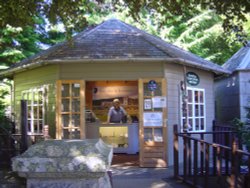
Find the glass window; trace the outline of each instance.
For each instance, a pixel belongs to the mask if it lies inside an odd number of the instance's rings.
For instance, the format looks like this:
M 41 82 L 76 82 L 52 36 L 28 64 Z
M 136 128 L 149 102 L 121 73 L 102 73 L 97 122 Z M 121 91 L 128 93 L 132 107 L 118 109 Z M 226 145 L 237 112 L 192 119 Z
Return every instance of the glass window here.
M 205 91 L 204 89 L 192 88 L 187 88 L 187 95 L 188 93 L 187 100 L 187 112 L 188 124 L 187 122 L 189 132 L 191 131 L 195 132 L 196 131 L 205 131 L 206 128 L 205 123 Z M 186 121 L 185 105 L 182 104 L 184 104 L 182 100 L 181 103 L 181 107 L 182 107 L 181 111 L 181 115 L 182 121 L 181 120 L 182 131 L 184 130 L 184 126 Z M 183 98 L 182 96 L 181 99 Z
M 81 87 L 82 87 L 80 81 L 79 83 L 74 81 L 65 81 L 65 82 L 59 85 L 60 89 L 61 95 L 59 99 L 60 103 L 59 102 L 60 107 L 59 112 L 60 124 L 58 128 L 62 129 L 62 133 L 61 137 L 64 139 L 69 139 L 80 138 L 81 116 L 81 97 L 80 99 Z
M 44 123 L 44 115 L 45 117 L 44 108 L 44 101 L 45 101 L 44 97 L 45 93 L 45 89 L 43 88 L 35 88 L 33 89 L 27 90 L 22 92 L 22 98 L 23 100 L 27 100 L 28 110 L 28 132 L 33 134 L 40 133 L 38 134 L 42 133 L 42 131 Z

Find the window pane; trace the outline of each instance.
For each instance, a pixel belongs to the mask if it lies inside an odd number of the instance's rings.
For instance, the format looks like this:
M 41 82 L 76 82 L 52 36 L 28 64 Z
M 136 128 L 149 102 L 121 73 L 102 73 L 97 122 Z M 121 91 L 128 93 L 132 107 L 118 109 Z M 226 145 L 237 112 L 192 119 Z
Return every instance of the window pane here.
M 202 91 L 200 93 L 200 103 L 204 103 L 204 95 Z
M 38 131 L 38 122 L 36 121 L 33 122 L 34 132 L 37 133 Z
M 38 119 L 39 117 L 39 119 L 43 119 L 43 107 L 41 106 L 39 106 L 39 111 L 38 109 L 39 113 L 38 111 L 39 115 Z
M 69 112 L 70 111 L 69 107 L 70 109 L 69 104 L 69 99 L 62 99 L 61 110 L 63 112 Z
M 201 118 L 200 121 L 200 128 L 201 130 L 205 130 L 204 122 L 204 118 Z
M 62 115 L 62 126 L 65 127 L 69 127 L 69 115 Z
M 197 117 L 195 120 L 195 130 L 200 130 L 199 121 L 199 119 Z
M 62 134 L 63 139 L 69 139 L 69 130 L 67 129 L 63 129 L 63 136 Z
M 204 116 L 204 105 L 200 105 L 200 116 Z
M 70 85 L 68 84 L 62 84 L 61 91 L 62 98 L 63 97 L 69 97 L 69 95 L 70 91 L 69 93 Z
M 38 107 L 36 106 L 33 107 L 34 111 L 34 115 L 33 113 L 34 116 L 34 119 L 38 119 Z
M 78 129 L 73 129 L 70 133 L 70 138 L 73 139 L 80 139 L 80 130 Z
M 199 115 L 199 105 L 195 105 L 195 117 L 198 117 Z
M 72 84 L 72 96 L 75 97 L 79 97 L 80 95 L 80 84 L 76 83 Z
M 199 101 L 199 91 L 195 91 L 195 101 L 193 102 L 198 103 Z
M 145 128 L 144 131 L 144 141 L 152 141 L 153 139 L 153 137 L 152 128 Z
M 192 103 L 192 96 L 193 98 L 192 94 L 192 90 L 188 90 L 188 102 L 191 103 Z
M 193 116 L 193 113 L 192 104 L 189 104 L 188 107 L 188 116 L 191 117 Z
M 40 120 L 39 123 L 39 132 L 42 133 L 43 129 L 43 121 Z
M 72 115 L 72 122 L 71 122 L 73 127 L 79 127 L 80 125 L 80 114 L 78 115 L 79 114 L 76 114 Z
M 80 99 L 73 99 L 72 102 L 72 112 L 80 112 Z
M 38 98 L 40 106 L 41 105 L 43 104 L 43 92 L 41 91 L 38 92 Z
M 34 115 L 33 114 L 31 106 L 28 106 L 28 119 L 32 119 L 30 118 Z
M 154 141 L 157 142 L 163 142 L 163 137 L 162 128 L 155 128 L 154 131 Z
M 34 92 L 33 104 L 36 105 L 34 104 L 38 104 L 38 92 Z

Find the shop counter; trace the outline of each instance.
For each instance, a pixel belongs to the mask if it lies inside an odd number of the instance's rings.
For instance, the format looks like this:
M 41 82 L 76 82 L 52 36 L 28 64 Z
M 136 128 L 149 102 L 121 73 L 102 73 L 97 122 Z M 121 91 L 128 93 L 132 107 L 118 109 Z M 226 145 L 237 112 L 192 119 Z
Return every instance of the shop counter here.
M 86 124 L 86 137 L 89 138 L 101 138 L 104 142 L 113 146 L 113 149 L 114 153 L 120 153 L 135 154 L 140 151 L 139 150 L 139 132 L 138 123 L 96 123 L 98 122 L 94 123 Z

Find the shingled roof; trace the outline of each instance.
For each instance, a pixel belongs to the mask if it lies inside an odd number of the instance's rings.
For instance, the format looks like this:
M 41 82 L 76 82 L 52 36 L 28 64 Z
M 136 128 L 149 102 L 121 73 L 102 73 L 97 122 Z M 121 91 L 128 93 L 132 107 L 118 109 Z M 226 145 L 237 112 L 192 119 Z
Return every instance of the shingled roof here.
M 231 58 L 226 61 L 223 65 L 224 68 L 229 70 L 233 72 L 235 71 L 246 70 L 250 70 L 250 42 L 248 42 L 248 44 L 240 49 L 240 50 L 235 53 Z
M 69 63 L 76 62 L 90 62 L 92 63 L 104 61 L 118 62 L 121 61 L 135 61 L 139 60 L 144 61 L 162 61 L 172 63 L 179 63 L 211 71 L 217 74 L 226 73 L 230 73 L 220 66 L 195 55 L 180 48 L 164 41 L 137 28 L 116 19 L 110 19 L 94 27 L 87 29 L 73 37 L 72 43 L 65 42 L 55 45 L 44 51 L 20 62 L 4 72 L 0 73 L 0 75 L 9 75 L 28 67 L 31 68 L 37 66 L 41 66 L 45 64 L 51 64 L 67 62 Z

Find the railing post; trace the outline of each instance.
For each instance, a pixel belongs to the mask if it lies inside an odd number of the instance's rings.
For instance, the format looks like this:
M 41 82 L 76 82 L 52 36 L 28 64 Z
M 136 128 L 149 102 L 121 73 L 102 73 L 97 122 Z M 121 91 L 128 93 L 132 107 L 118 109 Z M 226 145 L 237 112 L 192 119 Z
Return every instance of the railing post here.
M 25 152 L 23 151 L 27 150 L 28 146 L 28 139 L 27 135 L 28 129 L 28 122 L 27 118 L 28 116 L 27 101 L 25 100 L 21 100 L 21 152 Z
M 237 173 L 238 169 L 237 171 L 238 167 L 236 166 L 237 164 L 237 145 L 235 137 L 233 137 L 232 147 L 231 158 L 231 168 L 230 183 L 230 188 L 236 188 L 237 184 L 237 179 L 238 175 Z
M 229 175 L 229 160 L 230 158 L 228 149 L 227 151 L 226 149 L 224 155 L 225 153 L 225 161 L 226 175 Z M 230 147 L 229 140 L 229 133 L 226 133 L 225 136 L 225 145 L 229 147 Z
M 188 162 L 188 175 L 191 176 L 192 174 L 191 175 L 192 162 L 192 158 L 191 154 L 192 156 L 191 147 L 191 140 L 192 139 L 188 138 L 187 146 L 188 146 L 187 150 L 188 154 L 187 152 Z M 190 134 L 188 134 L 186 135 L 190 136 Z
M 212 134 L 213 138 L 213 143 L 216 143 L 217 139 L 217 135 L 214 133 L 216 130 L 216 125 L 215 127 L 216 124 L 214 119 L 212 125 L 213 136 Z
M 174 177 L 177 178 L 179 177 L 179 152 L 178 137 L 178 126 L 175 124 L 173 128 L 174 132 Z
M 198 144 L 196 139 L 194 142 L 194 146 L 193 150 L 194 150 L 193 162 L 194 166 L 193 177 L 193 183 L 195 187 L 197 184 L 197 179 L 198 165 Z
M 217 184 L 220 185 L 221 181 L 221 169 L 222 165 L 221 162 L 222 158 L 221 151 L 221 147 L 219 146 L 217 146 L 216 151 L 217 158 L 216 159 L 216 165 L 217 179 Z
M 184 181 L 186 181 L 187 175 L 187 140 L 186 133 L 183 137 L 184 144 L 182 145 L 184 145 L 183 160 L 183 177 Z
M 200 139 L 203 140 L 200 143 L 200 170 L 202 172 L 200 172 L 202 176 L 204 172 L 204 150 L 205 152 L 204 146 L 204 136 L 202 133 Z
M 209 173 L 209 160 L 210 162 L 209 156 L 209 152 L 210 154 L 209 149 L 209 144 L 205 144 L 205 179 L 204 183 L 205 183 L 204 187 L 208 187 L 208 183 Z

